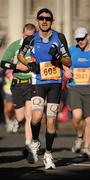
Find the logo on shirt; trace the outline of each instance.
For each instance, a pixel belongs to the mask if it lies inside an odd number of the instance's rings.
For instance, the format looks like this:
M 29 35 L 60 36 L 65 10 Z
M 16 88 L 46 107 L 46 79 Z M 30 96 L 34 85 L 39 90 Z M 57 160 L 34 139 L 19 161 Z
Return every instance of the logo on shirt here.
M 87 62 L 89 60 L 85 58 L 78 58 L 78 61 L 81 62 Z

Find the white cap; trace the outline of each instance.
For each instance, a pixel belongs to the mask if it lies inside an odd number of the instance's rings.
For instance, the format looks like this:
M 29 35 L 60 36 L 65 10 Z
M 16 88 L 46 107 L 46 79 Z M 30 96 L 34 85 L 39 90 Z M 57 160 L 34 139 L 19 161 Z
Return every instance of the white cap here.
M 86 28 L 82 27 L 78 27 L 75 31 L 74 39 L 75 37 L 75 39 L 80 38 L 84 38 L 87 33 L 88 35 L 88 32 Z

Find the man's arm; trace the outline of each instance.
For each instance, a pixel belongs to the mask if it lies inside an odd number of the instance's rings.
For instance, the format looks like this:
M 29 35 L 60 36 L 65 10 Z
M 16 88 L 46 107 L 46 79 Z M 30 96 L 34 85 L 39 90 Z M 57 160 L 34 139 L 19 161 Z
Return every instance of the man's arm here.
M 15 41 L 9 45 L 5 52 L 4 53 L 2 57 L 2 59 L 0 63 L 0 65 L 3 69 L 7 70 L 5 69 L 11 69 L 15 72 L 26 72 L 28 69 L 29 68 L 24 65 L 20 63 L 18 64 L 13 63 L 13 60 L 16 53 L 19 47 L 20 41 L 21 40 L 16 40 L 18 41 Z
M 6 60 L 1 60 L 0 65 L 2 68 L 6 69 L 10 69 L 15 70 L 16 68 L 16 64 L 11 63 L 13 62 L 4 61 Z
M 0 67 L 1 67 L 6 70 L 7 69 L 12 69 L 14 73 L 19 72 L 25 72 L 29 71 L 28 67 L 22 64 L 14 64 L 14 63 L 3 60 L 0 62 Z
M 71 57 L 69 52 L 68 45 L 66 38 L 65 38 L 64 34 L 60 33 L 59 32 L 59 36 L 58 34 L 61 44 L 61 49 L 62 55 L 61 60 L 61 64 L 65 66 L 70 67 L 71 65 L 71 61 L 70 57 Z
M 15 56 L 16 48 L 15 50 L 15 45 L 16 41 L 12 43 L 11 43 L 6 50 L 3 55 L 0 63 L 0 66 L 5 69 L 13 69 L 13 71 L 16 67 L 15 63 L 14 65 L 13 62 L 13 57 Z
M 68 44 L 64 34 L 63 33 L 59 33 L 58 36 L 61 43 L 61 51 L 63 55 L 63 56 L 67 56 L 71 57 L 70 54 L 68 47 Z
M 25 59 L 25 54 L 27 53 L 28 49 L 32 49 L 32 47 L 34 39 L 34 35 L 30 35 L 32 36 L 29 36 L 25 38 L 21 47 L 19 50 L 19 53 L 17 55 L 18 60 L 23 64 L 27 66 L 28 66 L 28 63 Z
M 68 48 L 67 42 L 65 37 L 64 34 L 60 33 L 59 32 L 58 36 L 61 43 L 61 49 L 60 50 L 62 54 L 60 54 L 57 50 L 57 52 L 53 57 L 53 59 L 52 64 L 58 67 L 63 68 L 62 65 L 69 67 L 71 66 L 71 62 L 70 55 Z
M 34 35 L 31 36 L 29 36 L 24 39 L 22 46 L 19 50 L 19 52 L 17 56 L 19 61 L 23 64 L 29 68 L 29 70 L 37 74 L 40 72 L 40 67 L 39 63 L 35 62 L 27 62 L 25 59 L 25 54 L 27 53 L 28 49 L 30 50 L 31 48 L 31 51 L 34 43 Z

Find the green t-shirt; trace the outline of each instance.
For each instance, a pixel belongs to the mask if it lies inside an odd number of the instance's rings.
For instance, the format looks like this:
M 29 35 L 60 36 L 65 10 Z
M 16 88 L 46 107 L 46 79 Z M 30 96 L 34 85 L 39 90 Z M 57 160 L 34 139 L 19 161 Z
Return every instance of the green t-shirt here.
M 21 47 L 23 40 L 23 39 L 15 41 L 8 47 L 3 55 L 2 60 L 4 61 L 13 62 L 15 64 L 20 63 L 17 58 L 17 54 L 19 50 L 20 46 Z M 23 72 L 25 73 L 21 72 L 17 72 L 19 73 L 15 73 L 13 74 L 17 77 L 15 78 L 22 79 L 27 79 L 31 77 L 32 76 L 31 72 Z M 26 56 L 25 57 L 25 58 L 27 61 L 30 57 L 30 52 L 27 52 Z

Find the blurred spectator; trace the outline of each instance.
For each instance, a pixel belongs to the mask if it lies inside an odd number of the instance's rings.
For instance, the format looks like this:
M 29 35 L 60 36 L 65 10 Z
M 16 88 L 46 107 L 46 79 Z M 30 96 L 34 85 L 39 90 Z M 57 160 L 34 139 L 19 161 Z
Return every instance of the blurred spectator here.
M 5 45 L 6 38 L 5 34 L 4 36 L 0 37 L 0 48 L 4 45 Z
M 4 109 L 3 98 L 3 89 L 2 91 L 3 84 L 4 72 L 2 68 L 0 66 L 0 121 L 1 123 L 4 118 L 4 114 L 3 109 Z
M 12 80 L 12 70 L 7 69 L 5 72 L 4 81 L 3 87 L 3 91 L 4 107 L 4 115 L 6 123 L 6 128 L 7 132 L 13 132 L 13 133 L 17 132 L 18 128 L 18 123 L 15 117 L 15 112 L 13 103 L 12 94 L 10 88 Z

